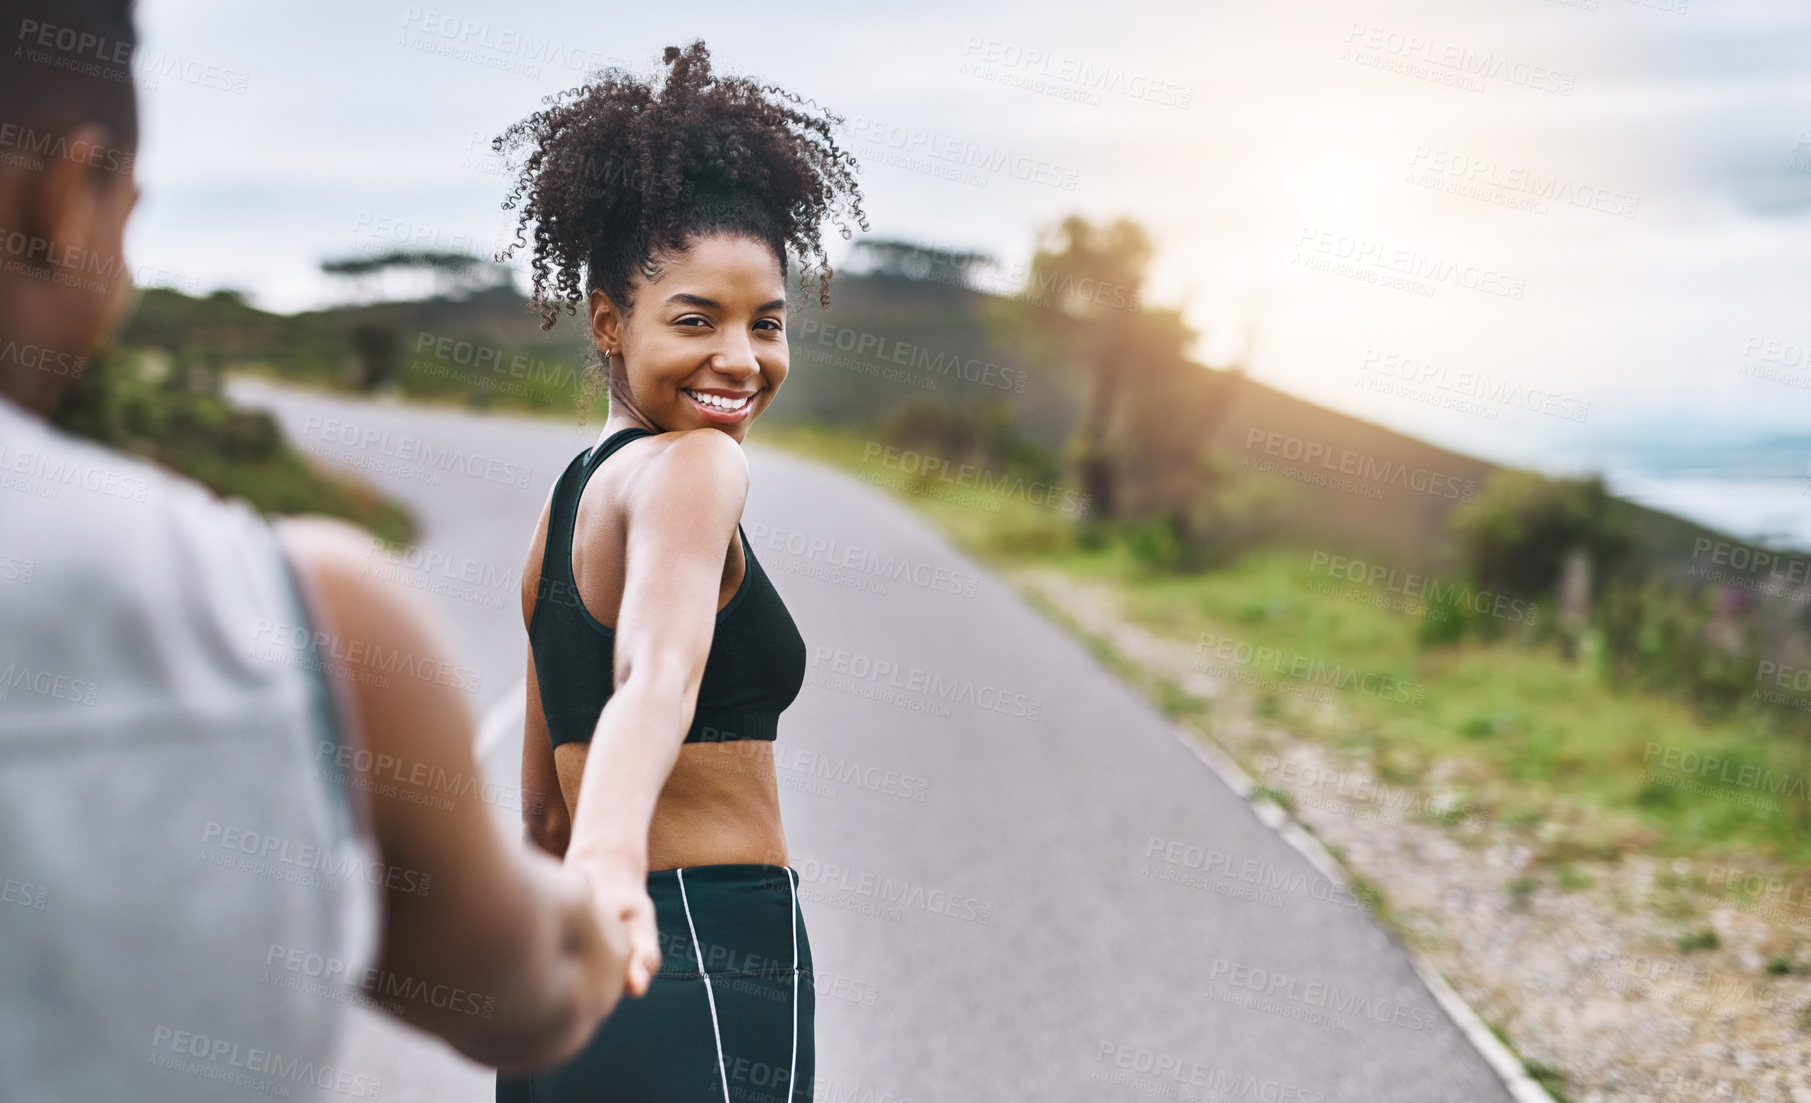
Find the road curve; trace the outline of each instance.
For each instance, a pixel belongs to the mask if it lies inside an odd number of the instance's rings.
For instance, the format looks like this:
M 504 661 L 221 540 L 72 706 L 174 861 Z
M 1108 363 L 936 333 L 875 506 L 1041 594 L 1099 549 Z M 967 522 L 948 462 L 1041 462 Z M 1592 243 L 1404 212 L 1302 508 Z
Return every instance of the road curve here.
M 776 751 L 792 864 L 799 869 L 818 978 L 818 1101 L 843 1101 L 1237 1099 L 1307 1103 L 1507 1103 L 1511 1096 L 1376 923 L 1271 829 L 1176 736 L 1165 717 L 908 509 L 846 474 L 757 446 L 744 528 L 811 647 L 807 684 L 784 718 Z M 239 404 L 269 408 L 304 451 L 350 467 L 418 512 L 422 552 L 398 562 L 374 550 L 374 564 L 419 590 L 442 615 L 457 662 L 470 669 L 473 714 L 502 718 L 485 765 L 505 785 L 515 784 L 526 642 L 516 595 L 522 557 L 547 490 L 568 459 L 597 438 L 595 427 L 366 402 L 234 378 L 228 391 Z M 343 1048 L 346 1068 L 382 1077 L 387 1100 L 489 1100 L 491 1076 L 421 1034 L 359 1011 Z

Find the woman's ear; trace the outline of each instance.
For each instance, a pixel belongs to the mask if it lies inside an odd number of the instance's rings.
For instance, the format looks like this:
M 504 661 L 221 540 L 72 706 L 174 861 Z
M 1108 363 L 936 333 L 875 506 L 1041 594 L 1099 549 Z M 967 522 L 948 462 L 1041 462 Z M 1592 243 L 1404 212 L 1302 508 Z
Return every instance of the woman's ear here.
M 602 290 L 593 290 L 588 297 L 589 320 L 592 336 L 597 348 L 607 356 L 613 357 L 620 354 L 622 348 L 623 318 Z

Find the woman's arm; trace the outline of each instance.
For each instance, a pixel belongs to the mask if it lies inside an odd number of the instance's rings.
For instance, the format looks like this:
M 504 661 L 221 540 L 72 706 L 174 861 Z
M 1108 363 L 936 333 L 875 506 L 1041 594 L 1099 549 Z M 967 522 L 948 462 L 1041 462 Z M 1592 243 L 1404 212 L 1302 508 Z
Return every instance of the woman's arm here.
M 622 995 L 629 943 L 619 921 L 598 911 L 584 876 L 505 838 L 479 797 L 480 785 L 459 785 L 440 802 L 409 801 L 405 786 L 369 785 L 375 837 L 388 875 L 378 981 L 387 1003 L 398 993 L 465 993 L 466 999 L 403 999 L 397 1016 L 438 1035 L 475 1060 L 509 1069 L 542 1067 L 575 1055 Z M 472 717 L 457 680 L 396 674 L 398 656 L 418 671 L 455 671 L 425 608 L 409 590 L 363 573 L 371 537 L 347 525 L 320 517 L 278 521 L 275 530 L 305 589 L 319 632 L 327 633 L 344 665 L 350 711 L 373 761 L 394 764 L 393 772 L 479 781 Z M 473 1010 L 488 1004 L 488 1017 Z
M 555 857 L 564 857 L 570 840 L 571 821 L 559 782 L 551 741 L 541 703 L 532 647 L 529 647 L 527 670 L 527 698 L 521 769 L 522 812 L 527 838 L 542 850 Z
M 664 449 L 641 466 L 625 489 L 626 533 L 623 594 L 615 631 L 614 690 L 599 719 L 585 766 L 567 856 L 584 858 L 591 869 L 612 871 L 607 896 L 623 901 L 632 949 L 628 976 L 632 992 L 643 993 L 660 960 L 652 907 L 646 895 L 648 833 L 653 811 L 692 720 L 702 676 L 714 634 L 726 550 L 736 534 L 748 487 L 747 462 L 739 444 L 722 432 L 709 428 L 676 433 Z
M 527 839 L 554 857 L 563 857 L 570 839 L 571 821 L 561 786 L 540 695 L 532 643 L 528 646 L 526 680 L 526 706 L 521 771 L 522 812 Z M 553 493 L 550 489 L 529 547 L 523 569 L 520 602 L 525 633 L 531 626 L 540 594 L 547 583 L 541 576 L 549 531 Z

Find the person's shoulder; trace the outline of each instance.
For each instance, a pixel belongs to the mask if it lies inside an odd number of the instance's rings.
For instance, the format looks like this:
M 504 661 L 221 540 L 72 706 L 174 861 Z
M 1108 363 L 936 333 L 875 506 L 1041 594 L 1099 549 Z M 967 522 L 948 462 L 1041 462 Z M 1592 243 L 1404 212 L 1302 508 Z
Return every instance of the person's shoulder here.
M 243 541 L 267 545 L 271 535 L 263 516 L 241 497 L 224 497 L 194 479 L 152 461 L 83 438 L 14 408 L 0 412 L 0 474 L 7 482 L 0 503 L 0 516 L 10 519 L 6 527 L 56 551 L 60 566 L 111 571 L 122 565 L 131 567 L 124 577 L 140 577 L 149 569 L 176 567 L 186 558 L 223 564 L 236 558 Z
M 738 441 L 713 428 L 660 433 L 624 487 L 624 519 L 630 531 L 641 530 L 644 525 L 665 536 L 685 541 L 684 533 L 715 528 L 718 522 L 732 527 L 740 517 L 749 491 L 749 469 Z
M 693 486 L 739 486 L 745 491 L 748 479 L 747 459 L 740 443 L 720 430 L 706 427 L 658 434 L 650 438 L 644 477 L 658 482 Z
M 278 666 L 255 655 L 261 631 L 296 620 L 290 584 L 273 534 L 266 520 L 242 498 L 222 498 L 202 484 L 150 462 L 86 440 L 14 409 L 0 430 L 0 556 L 27 565 L 30 584 L 0 590 L 0 654 L 20 650 L 105 684 L 104 696 L 123 707 L 210 697 L 221 700 L 283 691 L 286 676 Z

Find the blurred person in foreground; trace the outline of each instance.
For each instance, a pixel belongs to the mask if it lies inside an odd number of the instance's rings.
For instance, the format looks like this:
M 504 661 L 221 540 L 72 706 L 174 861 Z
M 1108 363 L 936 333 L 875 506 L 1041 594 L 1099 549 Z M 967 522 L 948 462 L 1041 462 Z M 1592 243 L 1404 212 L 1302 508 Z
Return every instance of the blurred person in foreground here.
M 469 711 L 430 620 L 408 592 L 363 573 L 372 540 L 357 528 L 320 518 L 267 523 L 241 499 L 222 501 L 197 483 L 46 425 L 69 381 L 116 327 L 130 294 L 121 238 L 136 199 L 137 108 L 130 67 L 136 42 L 130 3 L 119 0 L 0 0 L 0 441 L 0 1065 L 8 1099 L 193 1100 L 245 1098 L 249 1090 L 306 1097 L 323 1088 L 354 1098 L 381 1097 L 382 1080 L 331 1061 L 348 1002 L 371 1002 L 486 1064 L 525 1072 L 572 1056 L 625 995 L 646 989 L 628 974 L 627 900 L 610 899 L 605 879 L 507 838 L 486 806 Z

